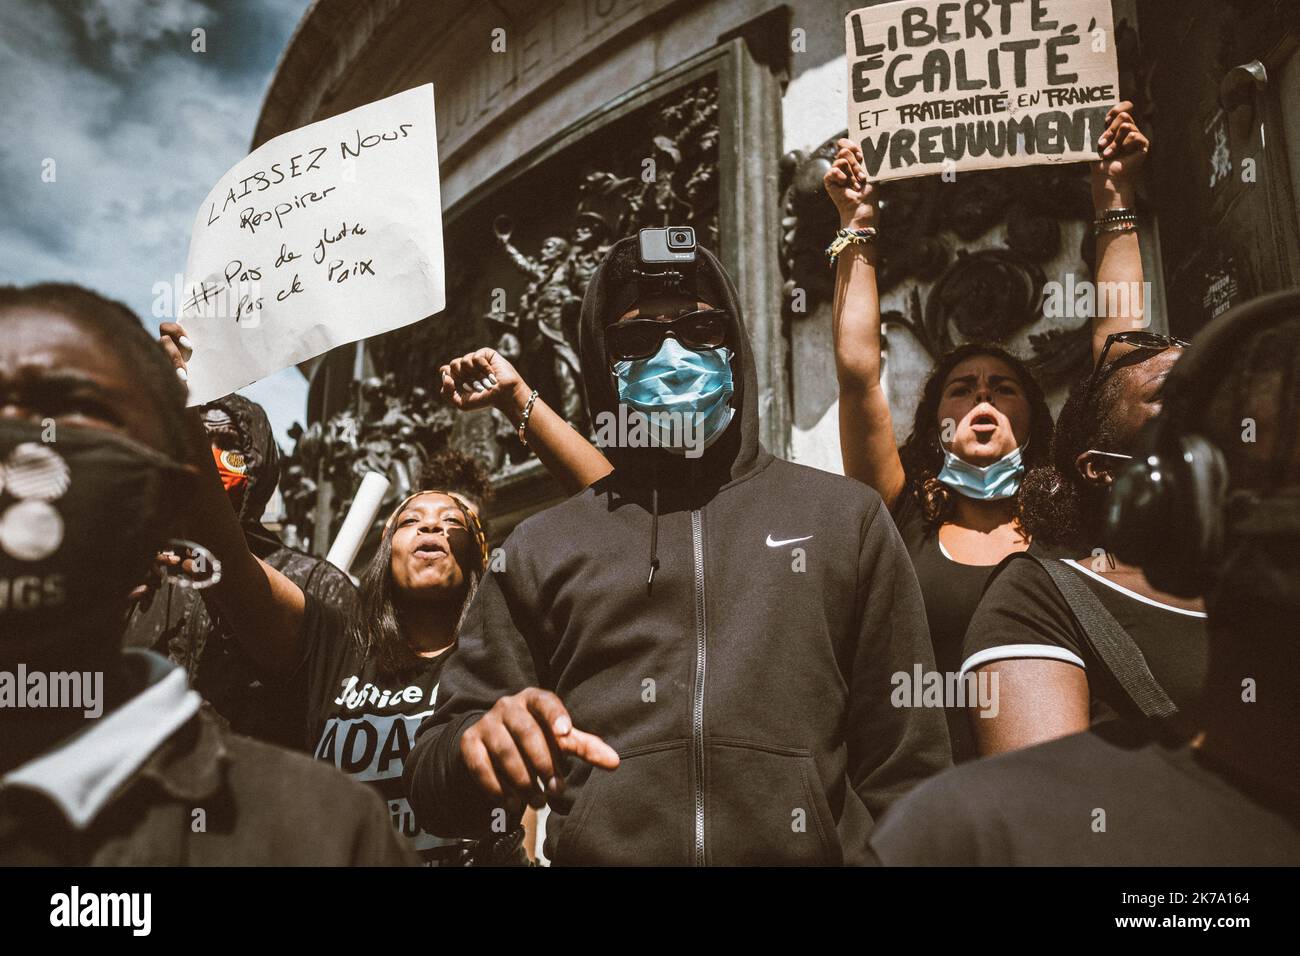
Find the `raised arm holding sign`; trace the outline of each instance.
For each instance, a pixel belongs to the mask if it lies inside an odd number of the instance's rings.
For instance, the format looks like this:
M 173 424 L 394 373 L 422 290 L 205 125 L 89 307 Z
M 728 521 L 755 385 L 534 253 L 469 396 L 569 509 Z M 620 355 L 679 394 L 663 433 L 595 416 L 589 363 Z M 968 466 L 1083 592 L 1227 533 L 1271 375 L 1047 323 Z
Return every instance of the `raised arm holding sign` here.
M 199 209 L 191 240 L 180 320 L 194 346 L 188 369 L 191 406 L 204 403 L 340 345 L 395 329 L 440 312 L 446 305 L 433 86 L 424 85 L 282 135 L 263 144 L 221 178 Z
M 835 352 L 840 393 L 839 407 L 841 446 L 845 473 L 875 488 L 891 506 L 904 491 L 906 477 L 895 439 L 889 404 L 881 384 L 881 312 L 876 273 L 878 258 L 875 242 L 850 245 L 839 258 L 833 307 Z M 1122 102 L 1106 115 L 1106 125 L 1092 156 L 1091 187 L 1096 214 L 1135 207 L 1136 183 L 1151 146 L 1132 115 L 1132 103 Z M 1128 300 L 1128 310 L 1092 316 L 1093 361 L 1110 333 L 1146 325 L 1141 253 L 1137 231 L 1103 233 L 1097 237 L 1097 285 L 1102 288 L 1121 285 L 1137 290 Z M 879 223 L 878 186 L 871 182 L 860 147 L 851 139 L 843 139 L 823 182 L 839 214 L 841 227 L 850 230 L 883 228 L 888 237 L 889 223 Z
M 825 186 L 841 217 L 833 320 L 841 444 L 845 473 L 875 488 L 891 510 L 918 573 L 939 670 L 956 671 L 963 659 L 962 641 L 992 567 L 1031 544 L 1021 520 L 1019 499 L 1022 479 L 1050 459 L 1052 420 L 1041 389 L 1024 363 L 995 343 L 968 342 L 940 357 L 918 396 L 911 437 L 901 450 L 895 443 L 890 404 L 881 382 L 881 308 L 877 279 L 876 237 L 890 242 L 892 229 L 907 226 L 878 219 L 878 193 L 891 187 L 871 181 L 918 174 L 914 168 L 881 175 L 884 160 L 877 149 L 875 171 L 864 144 L 846 137 L 825 175 Z M 1123 101 L 1104 113 L 1083 157 L 1091 163 L 1094 207 L 1098 217 L 1096 280 L 1079 286 L 1142 288 L 1142 265 L 1133 210 L 1136 180 L 1149 148 L 1132 115 L 1132 104 Z M 991 741 L 1073 732 L 1076 715 L 1088 713 L 1087 685 L 1074 665 L 1053 661 L 1008 661 L 997 664 L 996 679 L 1035 685 L 1047 706 L 999 715 L 981 712 L 976 731 L 964 708 L 948 709 L 949 728 L 955 760 L 974 758 Z M 1143 295 L 1125 297 L 1130 307 L 1116 312 L 1094 308 L 1091 322 L 1095 351 L 1110 332 L 1145 324 Z M 933 184 L 937 202 L 952 179 Z
M 1119 99 L 1111 0 L 902 0 L 853 11 L 846 17 L 850 137 L 860 144 L 866 173 L 873 182 L 939 173 L 1096 159 L 1095 144 L 1107 126 L 1107 114 Z

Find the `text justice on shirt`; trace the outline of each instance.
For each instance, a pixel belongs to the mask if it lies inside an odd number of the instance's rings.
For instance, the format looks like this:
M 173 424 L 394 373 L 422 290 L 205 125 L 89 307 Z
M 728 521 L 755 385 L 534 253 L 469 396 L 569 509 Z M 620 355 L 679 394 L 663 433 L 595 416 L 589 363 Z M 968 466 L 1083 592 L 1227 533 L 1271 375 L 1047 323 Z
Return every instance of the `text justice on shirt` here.
M 426 696 L 425 690 L 416 684 L 400 690 L 385 689 L 368 682 L 358 688 L 359 678 L 351 675 L 344 683 L 344 693 L 335 699 L 335 710 L 326 719 L 314 755 L 362 781 L 378 784 L 385 799 L 394 799 L 403 795 L 400 779 L 405 760 L 410 751 L 419 725 L 432 711 L 436 696 L 436 682 L 428 690 L 428 707 L 416 707 Z
M 355 710 L 367 705 L 383 709 L 391 704 L 404 703 L 416 704 L 422 701 L 425 691 L 417 685 L 411 685 L 400 691 L 395 691 L 378 687 L 368 681 L 358 689 L 359 678 L 354 674 L 344 682 L 342 693 L 334 699 L 334 703 L 351 710 Z

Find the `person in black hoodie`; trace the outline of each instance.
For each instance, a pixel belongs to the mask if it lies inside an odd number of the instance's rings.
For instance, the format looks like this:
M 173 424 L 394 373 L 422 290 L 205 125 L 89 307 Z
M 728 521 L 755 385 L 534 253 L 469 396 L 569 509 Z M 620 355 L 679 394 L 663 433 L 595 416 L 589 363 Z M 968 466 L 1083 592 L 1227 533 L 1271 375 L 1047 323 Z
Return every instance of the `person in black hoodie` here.
M 286 682 L 270 682 L 245 651 L 215 603 L 205 598 L 206 592 L 184 588 L 170 580 L 144 590 L 133 608 L 125 640 L 126 646 L 148 647 L 186 669 L 192 685 L 234 731 L 295 750 L 306 750 L 302 729 L 307 721 L 307 690 L 304 672 L 298 671 Z M 252 553 L 319 600 L 347 616 L 357 603 L 357 589 L 343 572 L 322 559 L 289 547 L 259 520 L 279 481 L 279 454 L 268 417 L 260 405 L 241 395 L 231 394 L 201 407 L 201 415 L 222 483 Z
M 583 300 L 580 347 L 589 411 L 598 429 L 619 415 L 616 369 L 629 398 L 639 365 L 621 348 L 609 348 L 609 327 L 624 318 L 673 322 L 669 335 L 647 337 L 667 393 L 735 379 L 725 414 L 714 405 L 704 420 L 720 423 L 701 454 L 615 443 L 604 448 L 615 470 L 580 494 L 521 523 L 504 542 L 504 569 L 487 573 L 466 614 L 437 708 L 421 727 L 404 771 L 411 803 L 421 825 L 440 835 L 474 836 L 507 829 L 523 804 L 551 806 L 544 850 L 553 864 L 834 864 L 863 862 L 872 821 L 912 785 L 951 763 L 943 710 L 891 707 L 891 675 L 934 666 L 920 592 L 900 537 L 878 494 L 857 482 L 776 459 L 758 443 L 758 393 L 753 359 L 735 288 L 715 257 L 704 249 L 672 292 L 663 292 L 630 237 L 616 244 L 594 275 Z M 702 373 L 722 361 L 731 375 Z

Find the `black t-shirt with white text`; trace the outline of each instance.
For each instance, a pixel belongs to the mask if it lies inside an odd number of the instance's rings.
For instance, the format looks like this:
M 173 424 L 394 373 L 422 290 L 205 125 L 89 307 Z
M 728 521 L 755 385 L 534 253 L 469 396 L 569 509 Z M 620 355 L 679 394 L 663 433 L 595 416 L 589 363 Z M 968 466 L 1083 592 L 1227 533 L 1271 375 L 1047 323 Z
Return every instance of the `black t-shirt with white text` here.
M 303 623 L 304 657 L 308 698 L 308 743 L 315 758 L 330 763 L 357 780 L 371 784 L 385 800 L 394 824 L 427 865 L 453 858 L 464 841 L 443 839 L 421 830 L 416 824 L 402 780 L 404 762 L 412 747 L 418 726 L 435 708 L 440 673 L 451 652 L 422 660 L 416 669 L 393 678 L 381 678 L 376 662 L 364 658 L 356 642 L 347 636 L 344 615 L 308 595 Z

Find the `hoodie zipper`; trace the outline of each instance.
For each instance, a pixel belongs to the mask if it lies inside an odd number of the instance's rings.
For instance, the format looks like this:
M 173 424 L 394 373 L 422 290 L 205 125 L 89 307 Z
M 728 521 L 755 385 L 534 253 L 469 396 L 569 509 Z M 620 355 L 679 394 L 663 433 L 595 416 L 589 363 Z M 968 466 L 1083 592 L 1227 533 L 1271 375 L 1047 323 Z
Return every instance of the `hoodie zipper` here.
M 704 590 L 704 564 L 702 510 L 693 510 L 692 515 L 692 528 L 695 580 L 696 656 L 692 719 L 692 732 L 695 790 L 694 821 L 694 865 L 703 866 L 705 862 L 705 799 L 703 775 L 704 759 L 704 724 L 703 715 L 706 660 L 706 630 Z

